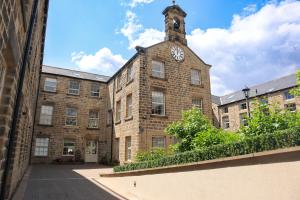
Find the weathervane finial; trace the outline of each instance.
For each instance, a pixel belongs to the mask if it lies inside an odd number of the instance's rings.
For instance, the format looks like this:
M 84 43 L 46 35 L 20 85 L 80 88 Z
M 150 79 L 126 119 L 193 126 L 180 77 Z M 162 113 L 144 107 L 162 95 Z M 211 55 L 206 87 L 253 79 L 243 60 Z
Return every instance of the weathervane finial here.
M 173 3 L 174 6 L 176 3 L 176 1 L 175 0 L 172 1 Z

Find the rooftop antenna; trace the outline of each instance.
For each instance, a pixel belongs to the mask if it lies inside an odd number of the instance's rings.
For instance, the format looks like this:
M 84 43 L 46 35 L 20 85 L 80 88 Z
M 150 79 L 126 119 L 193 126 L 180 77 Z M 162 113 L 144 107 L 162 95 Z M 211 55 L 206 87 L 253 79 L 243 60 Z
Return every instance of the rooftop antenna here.
M 176 1 L 174 0 L 172 2 L 174 6 L 176 3 Z

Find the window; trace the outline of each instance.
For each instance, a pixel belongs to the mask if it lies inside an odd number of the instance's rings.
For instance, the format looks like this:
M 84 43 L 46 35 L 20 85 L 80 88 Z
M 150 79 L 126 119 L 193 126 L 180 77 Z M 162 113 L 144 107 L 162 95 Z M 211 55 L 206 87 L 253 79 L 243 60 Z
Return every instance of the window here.
M 125 153 L 125 159 L 126 161 L 130 161 L 131 159 L 131 137 L 129 136 L 128 135 L 125 139 L 125 148 L 126 146 Z
M 223 124 L 223 128 L 226 129 L 230 128 L 230 126 L 229 117 L 227 116 L 222 118 Z
M 46 125 L 52 125 L 52 120 L 53 110 L 53 106 L 49 106 L 43 105 L 42 104 L 41 109 L 39 123 L 39 124 Z
M 264 98 L 261 98 L 260 101 L 261 104 L 266 105 L 268 104 L 268 99 Z
M 34 155 L 37 156 L 48 156 L 48 150 L 49 138 L 36 138 L 35 141 L 35 151 Z
M 91 96 L 94 97 L 99 97 L 100 95 L 100 87 L 99 83 L 92 83 L 91 86 Z
M 152 61 L 152 76 L 155 77 L 161 78 L 165 78 L 165 68 L 163 63 L 161 62 L 156 61 Z
M 240 110 L 248 109 L 247 108 L 247 104 L 245 103 L 241 103 L 240 106 Z
M 75 140 L 73 139 L 64 139 L 64 142 L 63 155 L 74 155 L 75 149 Z
M 226 113 L 230 112 L 229 111 L 227 106 L 223 108 L 223 112 Z
M 89 128 L 98 128 L 99 122 L 99 112 L 97 111 L 89 111 L 88 127 Z
M 76 126 L 77 124 L 77 109 L 75 108 L 67 108 L 66 111 L 66 125 L 69 126 Z
M 52 92 L 56 92 L 57 82 L 57 80 L 52 78 L 46 78 L 45 80 L 44 87 L 44 91 Z
M 120 73 L 117 77 L 116 82 L 116 89 L 119 90 L 121 89 L 121 75 Z
M 198 70 L 192 69 L 191 72 L 191 84 L 196 85 L 201 85 L 201 75 L 200 70 Z
M 81 84 L 77 81 L 71 80 L 69 83 L 69 92 L 67 93 L 75 95 L 79 95 L 80 85 Z
M 152 114 L 159 115 L 163 115 L 161 116 L 165 115 L 165 100 L 164 93 L 159 91 L 152 91 Z
M 121 100 L 119 100 L 116 104 L 116 122 L 122 121 L 121 120 Z
M 294 95 L 290 94 L 289 91 L 285 91 L 284 94 L 285 101 L 286 100 L 294 99 Z
M 131 94 L 127 96 L 126 105 L 126 117 L 131 117 L 132 115 L 132 94 Z
M 111 125 L 112 123 L 112 111 L 109 110 L 107 113 L 107 125 Z
M 165 144 L 166 140 L 165 142 L 166 138 L 163 136 L 154 136 L 156 137 L 152 137 L 152 148 L 165 148 Z
M 203 108 L 203 100 L 201 99 L 192 99 L 192 105 L 195 107 L 199 108 L 201 111 Z
M 288 111 L 295 112 L 296 110 L 296 104 L 295 103 L 291 103 L 289 104 L 285 104 L 285 109 L 290 110 Z
M 129 82 L 133 80 L 134 78 L 134 72 L 133 67 L 131 64 L 127 69 L 127 82 Z
M 241 114 L 240 115 L 240 125 L 243 126 L 248 126 L 247 117 L 247 113 L 243 113 Z

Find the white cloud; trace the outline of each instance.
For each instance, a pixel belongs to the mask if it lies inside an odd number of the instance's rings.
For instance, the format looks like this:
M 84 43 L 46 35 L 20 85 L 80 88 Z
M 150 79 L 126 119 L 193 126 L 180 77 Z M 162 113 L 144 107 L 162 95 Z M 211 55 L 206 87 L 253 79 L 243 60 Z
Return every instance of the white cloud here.
M 130 4 L 129 3 L 130 7 L 134 8 L 132 7 L 135 7 L 140 4 L 148 4 L 153 2 L 155 0 L 132 0 Z
M 72 56 L 72 61 L 79 69 L 80 70 L 93 73 L 97 73 L 103 75 L 110 75 L 114 74 L 117 70 L 125 64 L 126 60 L 120 55 L 116 55 L 112 53 L 110 49 L 106 48 L 102 48 L 93 55 L 82 52 L 76 53 L 77 52 L 72 53 L 71 58 Z
M 187 37 L 190 47 L 206 62 L 213 65 L 212 70 L 212 93 L 219 95 L 227 93 L 231 90 L 239 90 L 246 84 L 251 85 L 270 80 L 293 72 L 300 67 L 300 11 L 300 2 L 296 1 L 285 1 L 278 3 L 274 2 L 266 5 L 256 12 L 245 16 L 237 15 L 233 16 L 232 25 L 227 29 L 212 28 L 207 30 L 195 29 Z

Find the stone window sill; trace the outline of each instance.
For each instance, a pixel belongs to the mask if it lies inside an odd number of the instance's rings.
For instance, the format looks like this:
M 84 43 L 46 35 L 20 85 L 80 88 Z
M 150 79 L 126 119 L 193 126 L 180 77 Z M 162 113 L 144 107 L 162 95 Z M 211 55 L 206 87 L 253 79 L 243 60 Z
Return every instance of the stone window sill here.
M 118 89 L 117 88 L 116 93 L 117 93 L 121 91 L 122 89 L 122 87 Z
M 125 119 L 126 122 L 129 121 L 133 120 L 133 116 L 130 116 L 126 118 Z
M 43 90 L 43 92 L 48 93 L 57 94 L 57 91 L 51 91 Z
M 168 119 L 168 116 L 164 115 L 151 114 L 150 116 L 154 118 L 163 118 Z
M 49 155 L 45 156 L 40 156 L 42 155 L 38 156 L 35 155 L 34 157 L 39 158 L 47 158 L 48 156 Z
M 77 126 L 68 125 L 65 125 L 64 128 L 71 129 L 78 129 L 80 127 L 76 125 Z
M 38 124 L 38 126 L 49 127 L 53 127 L 52 123 L 51 125 L 42 124 Z
M 134 83 L 134 79 L 129 80 L 126 84 L 126 86 L 130 85 L 133 81 Z
M 156 77 L 151 75 L 150 78 L 163 81 L 168 81 L 168 79 L 166 78 Z
M 77 97 L 81 96 L 78 94 L 73 94 L 67 93 L 67 96 Z
M 121 124 L 121 120 L 117 121 L 116 120 L 115 125 Z
M 204 88 L 204 85 L 202 84 L 199 85 L 190 83 L 190 86 L 194 87 L 203 88 Z
M 100 130 L 100 128 L 98 126 L 97 128 L 87 127 L 87 130 Z

